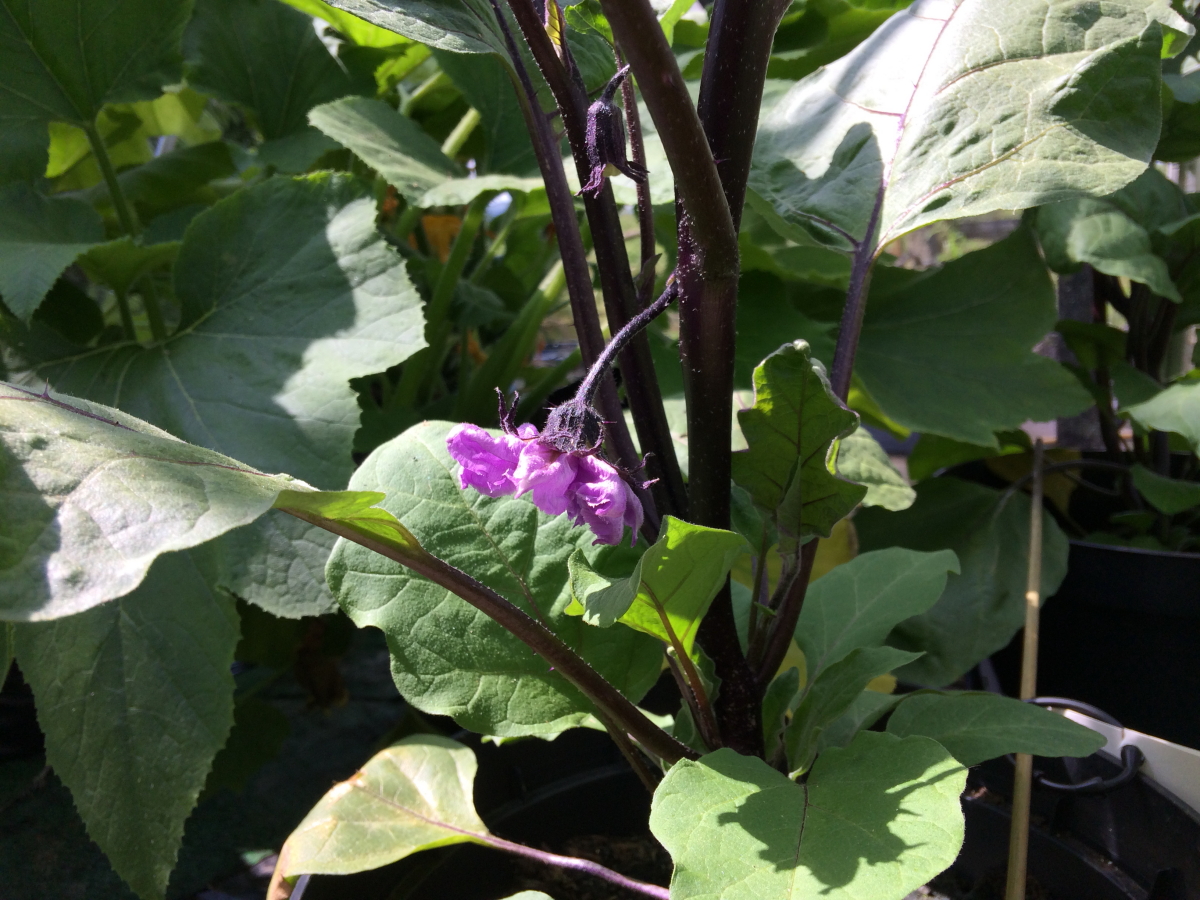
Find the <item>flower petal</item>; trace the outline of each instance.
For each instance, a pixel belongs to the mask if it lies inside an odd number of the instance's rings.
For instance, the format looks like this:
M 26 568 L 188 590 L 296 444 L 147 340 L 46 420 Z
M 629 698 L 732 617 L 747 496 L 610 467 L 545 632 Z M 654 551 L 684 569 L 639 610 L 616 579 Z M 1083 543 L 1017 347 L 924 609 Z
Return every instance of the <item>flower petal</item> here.
M 568 510 L 568 493 L 576 477 L 575 459 L 535 440 L 529 440 L 521 449 L 520 460 L 512 476 L 516 486 L 516 497 L 532 491 L 533 504 L 548 515 L 558 515 Z
M 471 424 L 461 424 L 452 429 L 447 438 L 447 447 L 450 454 L 461 466 L 459 481 L 462 488 L 472 487 L 490 498 L 512 493 L 517 487 L 511 476 L 518 463 L 523 442 L 518 439 L 507 435 L 493 436 L 483 429 Z

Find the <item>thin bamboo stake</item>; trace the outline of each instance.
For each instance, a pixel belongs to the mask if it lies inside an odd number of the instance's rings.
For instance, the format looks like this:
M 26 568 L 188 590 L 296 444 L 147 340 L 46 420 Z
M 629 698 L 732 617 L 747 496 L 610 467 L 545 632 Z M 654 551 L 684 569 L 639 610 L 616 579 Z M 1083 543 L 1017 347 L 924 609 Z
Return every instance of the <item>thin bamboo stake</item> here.
M 1036 685 L 1039 619 L 1041 591 L 1043 491 L 1043 444 L 1039 437 L 1033 448 L 1033 478 L 1031 504 L 1029 561 L 1028 566 L 1024 636 L 1020 688 L 1020 699 L 1027 700 L 1036 696 Z M 1028 754 L 1016 754 L 1006 892 L 1004 900 L 1024 900 L 1026 892 L 1029 823 L 1031 800 L 1032 756 Z

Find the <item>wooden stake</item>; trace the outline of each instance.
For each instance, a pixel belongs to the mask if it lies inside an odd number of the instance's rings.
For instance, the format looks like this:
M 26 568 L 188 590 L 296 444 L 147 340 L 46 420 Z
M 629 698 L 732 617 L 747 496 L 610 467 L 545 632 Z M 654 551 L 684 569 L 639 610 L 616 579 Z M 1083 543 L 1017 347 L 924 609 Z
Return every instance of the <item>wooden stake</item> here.
M 1036 685 L 1042 552 L 1043 484 L 1043 443 L 1039 437 L 1034 445 L 1029 557 L 1028 561 L 1024 635 L 1019 699 L 1026 700 L 1036 696 Z M 1027 868 L 1032 772 L 1032 755 L 1016 754 L 1006 892 L 1004 900 L 1024 900 L 1026 893 Z

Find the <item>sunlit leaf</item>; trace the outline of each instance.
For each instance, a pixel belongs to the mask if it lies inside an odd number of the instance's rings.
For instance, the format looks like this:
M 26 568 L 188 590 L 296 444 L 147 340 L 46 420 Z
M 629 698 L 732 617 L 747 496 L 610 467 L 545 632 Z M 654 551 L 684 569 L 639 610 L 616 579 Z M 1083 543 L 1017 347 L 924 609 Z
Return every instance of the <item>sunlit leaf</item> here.
M 799 900 L 815 896 L 835 900 L 899 900 L 948 867 L 958 855 L 965 829 L 959 799 L 967 771 L 932 739 L 862 732 L 847 748 L 827 750 L 818 760 L 805 784 L 796 784 L 761 760 L 723 749 L 695 761 L 683 760 L 672 768 L 656 790 L 650 820 L 651 829 L 671 854 L 676 866 L 671 886 L 672 900 Z
M 1022 753 L 1050 757 L 1090 755 L 1104 746 L 1106 740 L 1103 735 L 1038 706 L 1000 695 L 982 692 L 953 692 L 949 693 L 917 693 L 903 700 L 888 721 L 887 732 L 902 737 L 924 735 L 937 741 L 963 765 L 970 766 L 1007 753 Z
M 1200 454 L 1200 379 L 1173 385 L 1151 399 L 1139 404 L 1127 407 L 1125 411 L 1136 422 L 1144 428 L 1176 433 L 1182 436 L 1190 445 L 1194 453 Z

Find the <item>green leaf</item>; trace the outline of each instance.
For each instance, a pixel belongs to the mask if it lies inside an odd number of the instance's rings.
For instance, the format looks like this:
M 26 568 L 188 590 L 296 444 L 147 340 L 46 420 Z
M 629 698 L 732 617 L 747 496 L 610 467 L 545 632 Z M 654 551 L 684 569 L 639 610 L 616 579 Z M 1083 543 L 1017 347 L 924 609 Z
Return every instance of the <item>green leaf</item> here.
M 1127 278 L 1145 284 L 1156 294 L 1180 302 L 1182 298 L 1171 279 L 1166 262 L 1153 252 L 1150 236 L 1147 231 L 1108 199 L 1078 198 L 1041 207 L 1036 214 L 1036 229 L 1048 263 L 1057 272 L 1073 272 L 1085 263 L 1108 275 Z
M 210 205 L 220 199 L 220 194 L 210 186 L 210 182 L 232 176 L 236 173 L 229 145 L 218 140 L 189 147 L 183 147 L 156 157 L 119 175 L 118 180 L 126 197 L 136 208 L 141 219 L 148 222 L 164 213 L 193 204 Z M 110 201 L 105 187 L 98 185 L 89 195 L 94 203 L 109 205 Z
M 1175 515 L 1200 505 L 1200 483 L 1178 480 L 1162 476 L 1138 464 L 1131 467 L 1131 474 L 1134 485 L 1151 506 L 1167 515 Z
M 805 688 L 784 736 L 789 767 L 794 773 L 807 771 L 816 757 L 819 737 L 824 727 L 838 719 L 862 693 L 870 681 L 917 659 L 922 654 L 908 652 L 889 647 L 859 647 L 840 660 L 821 669 Z
M 786 716 L 794 705 L 801 683 L 801 674 L 798 668 L 790 667 L 774 679 L 767 688 L 762 703 L 762 718 L 765 754 L 765 758 L 769 760 L 774 758 L 779 748 L 787 722 Z
M 87 204 L 75 199 L 43 197 L 26 185 L 17 183 L 0 191 L 0 297 L 15 315 L 27 322 L 62 272 L 81 254 L 104 240 L 103 224 L 98 214 Z
M 305 129 L 307 112 L 315 106 L 349 94 L 368 90 L 373 94 L 375 85 L 356 86 L 317 36 L 311 18 L 276 0 L 196 0 L 196 11 L 185 36 L 188 81 L 193 87 L 251 111 L 262 137 L 269 140 L 295 134 Z
M 964 827 L 959 798 L 967 773 L 933 740 L 864 732 L 847 748 L 830 750 L 817 761 L 806 784 L 795 784 L 761 760 L 723 749 L 695 761 L 684 760 L 672 767 L 654 794 L 650 828 L 671 854 L 676 866 L 671 886 L 672 900 L 761 900 L 789 900 L 819 896 L 831 900 L 899 900 L 951 865 L 960 850 Z
M 777 527 L 796 544 L 816 535 L 828 537 L 835 522 L 845 516 L 863 497 L 867 489 L 834 476 L 826 465 L 835 440 L 849 435 L 857 426 L 857 415 L 840 403 L 830 389 L 823 370 L 809 359 L 808 345 L 802 340 L 780 347 L 755 370 L 755 405 L 737 415 L 749 449 L 733 453 L 732 472 L 734 481 L 748 491 L 759 506 L 774 513 Z
M 1190 31 L 1164 1 L 1118 0 L 1090 18 L 1086 30 L 1073 23 L 1080 10 L 1074 0 L 1012 0 L 1003 4 L 938 0 L 895 14 L 850 54 L 796 84 L 761 121 L 751 177 L 752 201 L 788 237 L 852 249 L 857 241 L 875 249 L 924 224 L 1002 209 L 1021 209 L 1084 194 L 1109 194 L 1143 173 L 1154 150 L 1161 125 L 1160 21 Z
M 423 554 L 423 549 L 415 537 L 388 511 L 376 505 L 385 499 L 385 493 L 374 491 L 308 492 L 300 491 L 284 491 L 276 498 L 275 507 L 294 514 L 307 514 L 345 526 L 358 535 L 410 556 Z
M 417 205 L 422 208 L 445 206 L 465 206 L 482 194 L 491 191 L 507 191 L 515 193 L 528 193 L 545 190 L 541 177 L 525 177 L 510 175 L 495 174 L 445 180 L 425 192 L 417 201 Z
M 1028 495 L 1018 492 L 999 510 L 1001 491 L 943 476 L 917 484 L 917 501 L 910 509 L 896 513 L 866 508 L 854 519 L 862 549 L 871 550 L 893 546 L 928 551 L 952 549 L 958 556 L 962 574 L 951 576 L 938 602 L 930 610 L 900 623 L 892 632 L 887 643 L 904 649 L 925 651 L 927 655 L 898 673 L 905 681 L 937 687 L 952 682 L 982 659 L 1005 646 L 1024 621 L 1030 511 Z M 1047 512 L 1043 516 L 1043 559 L 1041 596 L 1052 598 L 1066 574 L 1068 539 Z
M 0 626 L 0 686 L 6 679 L 15 654 L 15 626 L 9 622 L 2 622 Z
M 48 162 L 48 137 L 46 123 L 36 118 L 20 119 L 0 114 L 0 167 L 0 186 L 15 181 L 33 182 L 42 177 L 46 170 Z
M 35 122 L 59 121 L 91 127 L 102 105 L 156 99 L 163 86 L 180 81 L 180 37 L 191 12 L 190 0 L 94 0 L 85 4 L 63 0 L 40 0 L 36 4 L 19 0 L 0 0 L 0 44 L 6 48 L 0 63 L 0 131 L 29 127 Z
M 147 245 L 135 241 L 127 236 L 95 246 L 82 256 L 78 262 L 91 279 L 111 288 L 119 294 L 127 294 L 144 276 L 170 266 L 178 255 L 181 245 L 178 241 Z
M 1063 366 L 1031 350 L 1053 328 L 1057 317 L 1054 290 L 1030 233 L 1022 228 L 1005 240 L 916 277 L 904 279 L 896 291 L 873 290 L 856 359 L 856 371 L 871 396 L 889 417 L 909 429 L 983 446 L 996 446 L 994 431 L 1016 428 L 1027 420 L 1042 421 L 1078 412 L 1094 402 L 1087 392 Z
M 401 4 L 385 0 L 330 0 L 330 5 L 343 10 L 382 28 L 402 35 L 433 48 L 460 53 L 495 53 L 504 56 L 507 52 L 503 36 L 499 29 L 489 0 L 404 0 Z
M 337 605 L 325 582 L 324 567 L 337 538 L 327 530 L 273 510 L 250 524 L 226 533 L 220 539 L 220 587 L 280 617 L 295 619 L 337 612 Z
M 624 547 L 595 547 L 589 529 L 571 526 L 565 516 L 551 517 L 541 513 L 527 499 L 489 498 L 459 486 L 455 463 L 445 447 L 450 423 L 426 421 L 376 449 L 351 478 L 350 489 L 386 492 L 383 508 L 394 515 L 428 552 L 467 572 L 546 624 L 635 703 L 660 675 L 661 644 L 630 629 L 597 629 L 564 612 L 571 600 L 566 560 L 576 548 L 582 549 L 593 569 L 608 575 L 631 571 L 636 553 Z M 328 581 L 344 610 L 359 625 L 383 629 L 392 653 L 392 674 L 403 697 L 423 712 L 452 715 L 463 728 L 504 737 L 548 733 L 579 725 L 592 710 L 590 703 L 547 663 L 485 614 L 402 566 L 357 545 L 340 540 L 326 570 Z
M 678 639 L 685 653 L 691 655 L 697 629 L 710 604 L 725 582 L 734 560 L 749 548 L 740 534 L 697 525 L 664 515 L 658 540 L 640 558 L 632 574 L 627 578 L 610 581 L 594 573 L 581 549 L 576 550 L 568 560 L 572 601 L 567 608 L 567 614 L 580 615 L 590 624 L 605 628 L 618 621 L 673 645 L 672 634 Z
M 473 751 L 440 735 L 412 735 L 376 754 L 351 778 L 332 787 L 290 835 L 279 857 L 284 878 L 306 873 L 349 874 L 378 868 L 420 851 L 467 842 L 479 842 L 490 833 L 474 809 L 472 790 L 477 766 Z
M 410 202 L 417 202 L 426 191 L 462 174 L 461 168 L 442 153 L 440 147 L 418 124 L 381 101 L 357 97 L 348 97 L 318 107 L 309 112 L 309 121 L 324 134 L 351 150 L 389 182 Z
M 959 565 L 955 554 L 948 550 L 926 553 L 895 547 L 861 554 L 815 581 L 809 586 L 795 633 L 795 638 L 806 658 L 810 682 L 829 666 L 844 658 L 855 649 L 876 647 L 881 644 L 896 625 L 931 608 L 942 594 L 947 582 L 948 572 L 959 573 Z
M 908 696 L 897 708 L 888 721 L 887 732 L 902 737 L 922 735 L 935 739 L 965 767 L 1009 753 L 1023 753 L 1047 757 L 1088 756 L 1103 747 L 1106 741 L 1104 736 L 1051 711 L 1019 700 L 985 692 L 952 692 L 948 693 L 919 693 Z
M 839 442 L 837 460 L 837 470 L 842 477 L 852 482 L 864 485 L 867 490 L 862 500 L 863 506 L 879 506 L 894 511 L 908 508 L 915 501 L 915 493 L 905 478 L 891 463 L 886 452 L 869 431 L 861 426 Z
M 312 17 L 321 19 L 333 26 L 338 32 L 358 46 L 382 48 L 410 44 L 403 36 L 371 24 L 363 19 L 330 5 L 322 0 L 282 0 L 289 5 Z
M 59 388 L 122 408 L 184 439 L 258 466 L 289 471 L 311 484 L 342 488 L 354 467 L 350 451 L 360 412 L 349 379 L 388 369 L 424 346 L 420 295 L 408 280 L 402 258 L 389 248 L 375 228 L 375 205 L 356 183 L 338 176 L 301 179 L 274 178 L 237 193 L 197 216 L 188 229 L 173 272 L 182 318 L 178 331 L 160 346 L 111 345 L 43 362 L 38 371 Z
M 242 792 L 249 781 L 264 764 L 276 758 L 290 731 L 290 724 L 287 716 L 272 704 L 252 696 L 236 702 L 233 717 L 233 726 L 224 745 L 214 759 L 211 770 L 206 780 L 203 794 L 204 798 L 224 788 L 236 793 Z
M 1128 407 L 1124 410 L 1136 423 L 1144 428 L 1179 434 L 1187 441 L 1194 453 L 1200 454 L 1200 380 L 1174 384 L 1148 401 Z
M 202 554 L 194 551 L 161 556 L 139 588 L 123 598 L 53 622 L 23 624 L 16 627 L 18 662 L 35 695 L 39 724 L 46 735 L 47 762 L 68 787 L 89 833 L 121 876 L 142 898 L 162 898 L 182 840 L 184 826 L 233 721 L 233 681 L 230 670 L 238 634 L 237 616 L 232 599 L 208 586 Z
M 44 620 L 75 614 L 128 593 L 140 584 L 155 558 L 165 552 L 193 547 L 258 517 L 268 510 L 281 490 L 304 486 L 288 476 L 266 475 L 218 453 L 181 442 L 170 435 L 116 410 L 74 398 L 63 401 L 4 384 L 0 389 L 0 495 L 9 514 L 0 522 L 4 551 L 0 556 L 1 616 L 13 620 Z
M 469 104 L 480 113 L 481 119 L 477 129 L 483 134 L 486 150 L 476 161 L 482 173 L 510 173 L 518 175 L 539 175 L 539 169 L 512 79 L 509 75 L 507 54 L 501 57 L 472 55 L 435 50 L 434 55 L 440 67 L 462 93 Z
M 908 474 L 913 482 L 921 482 L 941 470 L 966 462 L 1000 456 L 1030 452 L 1031 445 L 1027 434 L 1019 429 L 996 434 L 996 439 L 1000 445 L 999 452 L 993 447 L 975 445 L 932 434 L 922 434 L 908 457 Z
M 885 714 L 893 709 L 907 695 L 885 694 L 868 689 L 861 692 L 838 718 L 829 723 L 820 731 L 817 741 L 817 752 L 821 753 L 832 747 L 846 747 L 861 730 L 869 728 Z
M 842 57 L 865 39 L 895 12 L 909 6 L 913 0 L 811 0 L 805 4 L 792 6 L 777 31 L 768 68 L 768 78 L 796 80 Z

